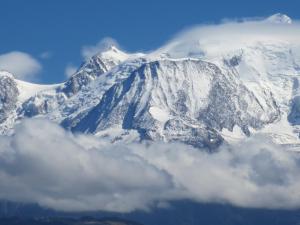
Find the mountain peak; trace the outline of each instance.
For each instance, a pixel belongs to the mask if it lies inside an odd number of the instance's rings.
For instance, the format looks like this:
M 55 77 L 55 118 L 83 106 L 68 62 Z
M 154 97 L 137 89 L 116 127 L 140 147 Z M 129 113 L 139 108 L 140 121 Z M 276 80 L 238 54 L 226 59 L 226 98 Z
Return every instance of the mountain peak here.
M 279 24 L 290 24 L 292 23 L 292 19 L 288 16 L 284 14 L 280 13 L 276 13 L 278 14 L 275 14 L 267 18 L 266 21 L 269 22 Z
M 0 77 L 8 77 L 14 79 L 14 76 L 9 72 L 4 70 L 0 70 Z
M 107 51 L 113 51 L 115 52 L 122 51 L 118 49 L 118 47 L 112 44 L 113 45 L 110 45 L 107 49 Z
M 98 54 L 102 54 L 101 53 L 113 51 L 114 52 L 123 52 L 117 47 L 118 46 L 112 43 L 109 44 L 105 45 L 99 52 Z
M 129 56 L 129 55 L 121 50 L 115 45 L 112 44 L 107 46 L 104 49 L 94 56 L 94 57 L 101 58 L 103 60 L 107 59 L 115 61 L 119 61 L 121 62 L 126 60 Z

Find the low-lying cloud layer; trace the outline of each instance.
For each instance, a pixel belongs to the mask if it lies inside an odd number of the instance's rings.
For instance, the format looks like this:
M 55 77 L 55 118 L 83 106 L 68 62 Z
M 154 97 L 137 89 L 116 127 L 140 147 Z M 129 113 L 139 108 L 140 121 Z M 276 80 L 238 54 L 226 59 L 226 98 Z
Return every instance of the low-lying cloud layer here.
M 0 199 L 22 202 L 35 203 L 58 210 L 71 211 L 102 210 L 120 212 L 128 212 L 138 209 L 146 210 L 158 204 L 165 203 L 171 200 L 189 199 L 200 202 L 219 202 L 248 207 L 285 208 L 300 207 L 300 156 L 296 153 L 289 152 L 284 149 L 269 142 L 266 137 L 256 136 L 240 143 L 230 149 L 223 147 L 219 153 L 211 154 L 178 143 L 170 144 L 161 143 L 124 145 L 108 143 L 106 139 L 83 135 L 74 135 L 65 131 L 57 125 L 44 120 L 32 119 L 25 121 L 18 125 L 14 137 L 0 137 Z

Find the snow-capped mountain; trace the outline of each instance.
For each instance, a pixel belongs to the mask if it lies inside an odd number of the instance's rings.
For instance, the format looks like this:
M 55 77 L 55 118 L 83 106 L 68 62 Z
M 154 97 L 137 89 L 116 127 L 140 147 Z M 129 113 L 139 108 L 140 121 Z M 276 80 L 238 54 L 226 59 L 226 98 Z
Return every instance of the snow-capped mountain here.
M 235 36 L 232 34 L 233 25 L 240 29 L 244 24 L 228 25 L 232 33 L 217 37 L 212 36 L 217 28 L 211 28 L 186 34 L 177 38 L 162 48 L 148 54 L 137 53 L 133 54 L 125 53 L 114 46 L 110 47 L 87 60 L 65 83 L 54 85 L 36 85 L 14 79 L 12 75 L 6 72 L 0 72 L 0 130 L 2 134 L 12 134 L 14 125 L 26 117 L 45 117 L 59 123 L 65 128 L 74 132 L 88 133 L 109 138 L 113 141 L 135 141 L 140 140 L 179 141 L 198 147 L 207 147 L 212 149 L 224 142 L 231 142 L 258 132 L 267 133 L 279 144 L 299 144 L 300 106 L 300 90 L 299 86 L 300 68 L 300 43 L 283 36 L 276 37 L 262 33 L 266 26 L 288 26 L 292 26 L 292 20 L 285 15 L 276 14 L 263 21 L 255 22 L 262 32 L 249 35 L 238 32 Z M 205 35 L 210 36 L 206 40 Z

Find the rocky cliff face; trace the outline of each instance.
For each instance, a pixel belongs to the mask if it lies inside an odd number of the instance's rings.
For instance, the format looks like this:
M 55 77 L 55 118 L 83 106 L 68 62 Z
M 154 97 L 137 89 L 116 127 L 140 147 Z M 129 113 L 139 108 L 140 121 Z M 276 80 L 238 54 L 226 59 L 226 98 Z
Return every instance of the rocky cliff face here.
M 0 123 L 4 121 L 8 117 L 10 113 L 16 109 L 17 102 L 19 93 L 16 82 L 15 81 L 12 75 L 6 72 L 2 71 L 0 71 Z
M 121 51 L 114 46 L 110 46 L 107 50 L 96 55 L 87 60 L 75 74 L 66 82 L 62 88 L 63 92 L 70 96 L 77 93 L 80 89 L 86 86 L 96 78 L 103 74 L 107 72 L 124 61 L 129 58 L 129 55 Z
M 246 135 L 250 135 L 249 128 L 259 129 L 265 124 L 271 123 L 280 117 L 279 109 L 271 95 L 260 100 L 250 91 L 232 74 L 226 75 L 214 64 L 198 60 L 183 59 L 185 60 L 163 60 L 144 63 L 121 82 L 115 84 L 104 93 L 99 103 L 80 120 L 71 130 L 89 133 L 95 133 L 109 128 L 118 126 L 124 129 L 131 129 L 136 130 L 143 136 L 155 140 L 180 140 L 198 147 L 208 146 L 212 147 L 222 143 L 222 137 L 217 133 L 224 128 L 232 131 L 234 126 L 239 126 Z

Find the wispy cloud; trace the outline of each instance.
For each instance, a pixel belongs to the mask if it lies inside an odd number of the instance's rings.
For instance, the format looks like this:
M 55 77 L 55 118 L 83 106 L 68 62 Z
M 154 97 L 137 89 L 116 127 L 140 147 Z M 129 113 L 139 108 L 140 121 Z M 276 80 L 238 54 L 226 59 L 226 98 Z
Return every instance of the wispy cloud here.
M 77 67 L 72 64 L 68 64 L 66 68 L 65 69 L 65 75 L 67 78 L 71 77 L 75 72 L 76 74 L 77 68 Z
M 42 66 L 37 59 L 26 53 L 17 51 L 12 51 L 14 52 L 11 52 L 0 55 L 0 70 L 5 70 L 12 73 L 16 78 L 29 81 L 34 80 L 42 68 Z
M 49 51 L 44 51 L 46 52 L 42 52 L 39 57 L 42 59 L 48 59 L 52 57 L 53 53 Z
M 104 51 L 105 50 L 111 46 L 114 46 L 119 47 L 119 45 L 116 40 L 112 39 L 114 38 L 106 37 L 101 40 L 95 45 L 91 45 L 83 46 L 81 52 L 83 58 L 86 59 L 91 57 L 95 55 L 100 52 Z

